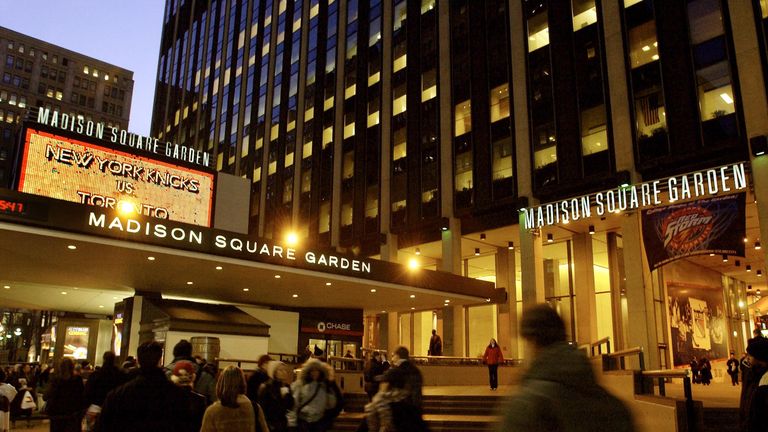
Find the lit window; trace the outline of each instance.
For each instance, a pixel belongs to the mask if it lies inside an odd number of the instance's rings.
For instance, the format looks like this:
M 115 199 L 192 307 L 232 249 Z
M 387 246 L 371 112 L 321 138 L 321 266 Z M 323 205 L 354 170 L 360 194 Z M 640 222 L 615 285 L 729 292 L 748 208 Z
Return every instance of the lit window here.
M 345 89 L 345 100 L 350 98 L 356 94 L 356 84 L 352 84 Z
M 435 4 L 435 0 L 422 0 L 421 9 L 421 14 L 424 14 L 434 9 Z
M 393 14 L 393 30 L 397 30 L 401 28 L 403 24 L 406 19 L 407 13 L 407 6 L 406 8 L 407 1 L 404 0 L 395 6 Z
M 314 107 L 311 107 L 306 110 L 305 109 L 305 113 L 304 120 L 306 121 L 311 120 L 314 116 Z
M 344 119 L 344 125 L 345 123 L 343 134 L 344 139 L 348 138 L 355 135 L 355 119 L 354 112 L 345 114 Z
M 322 147 L 325 148 L 333 141 L 333 127 L 331 126 L 326 128 L 323 131 L 322 143 Z
M 545 11 L 534 16 L 527 21 L 528 33 L 528 51 L 532 52 L 549 45 L 548 18 L 548 14 Z
M 436 69 L 431 69 L 431 70 L 424 72 L 422 76 L 422 90 L 421 101 L 425 102 L 436 97 Z
M 492 123 L 510 116 L 510 114 L 509 85 L 506 83 L 491 90 L 490 95 L 490 101 L 491 121 Z
M 325 99 L 324 104 L 324 110 L 328 110 L 334 107 L 334 96 L 332 95 Z
M 400 114 L 406 111 L 406 84 L 402 84 L 395 88 L 393 98 L 393 116 Z
M 86 64 L 83 68 L 83 73 L 85 74 L 89 74 L 89 68 Z
M 379 111 L 375 111 L 375 112 L 369 114 L 368 116 L 367 123 L 367 127 L 371 127 L 379 124 L 380 120 Z
M 303 158 L 307 158 L 312 156 L 313 142 L 311 141 L 303 144 L 302 152 L 302 156 Z
M 545 149 L 540 150 L 536 151 L 534 155 L 535 169 L 539 169 L 551 164 L 556 163 L 557 159 L 556 146 L 553 145 Z
M 407 63 L 406 48 L 405 43 L 399 43 L 394 49 L 393 57 L 395 58 L 393 65 L 393 73 L 394 73 L 406 67 Z
M 471 105 L 469 100 L 461 102 L 455 106 L 455 127 L 454 136 L 459 136 L 464 134 L 470 132 L 472 128 L 471 111 Z
M 574 31 L 577 31 L 597 22 L 597 14 L 595 4 L 595 0 L 572 0 L 573 26 Z

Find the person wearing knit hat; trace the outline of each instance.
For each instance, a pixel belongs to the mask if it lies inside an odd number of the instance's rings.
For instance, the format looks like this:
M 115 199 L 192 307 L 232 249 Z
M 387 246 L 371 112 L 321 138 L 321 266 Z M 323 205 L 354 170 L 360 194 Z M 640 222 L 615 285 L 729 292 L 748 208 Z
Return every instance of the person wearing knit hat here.
M 282 362 L 278 361 L 270 361 L 267 365 L 266 369 L 269 376 L 269 380 L 262 384 L 258 390 L 258 403 L 264 411 L 266 422 L 271 432 L 284 432 L 289 430 L 286 414 L 289 410 L 293 409 L 294 403 L 294 399 L 290 390 L 291 374 L 290 368 Z
M 740 412 L 742 415 L 742 430 L 751 432 L 754 431 L 763 431 L 768 429 L 768 372 L 768 339 L 761 337 L 756 337 L 749 340 L 747 347 L 748 358 L 751 365 L 751 370 L 752 380 L 748 387 L 744 389 L 744 396 L 741 401 Z
M 194 391 L 194 387 L 197 370 L 197 365 L 189 361 L 183 360 L 175 363 L 171 376 L 171 381 L 185 391 L 186 398 L 185 402 L 188 403 L 189 410 L 191 417 L 185 421 L 189 431 L 198 431 L 201 427 L 203 418 L 207 405 L 205 396 Z

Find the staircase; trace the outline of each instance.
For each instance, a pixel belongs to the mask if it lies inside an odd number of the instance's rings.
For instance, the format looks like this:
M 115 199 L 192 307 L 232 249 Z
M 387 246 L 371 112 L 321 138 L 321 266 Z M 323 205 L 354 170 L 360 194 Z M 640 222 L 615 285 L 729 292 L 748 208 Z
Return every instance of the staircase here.
M 502 397 L 498 396 L 424 396 L 424 418 L 432 432 L 481 432 L 498 430 L 498 410 Z M 368 400 L 366 394 L 345 394 L 345 411 L 337 418 L 331 432 L 355 431 L 364 418 L 363 409 Z
M 705 408 L 703 410 L 703 432 L 740 432 L 738 408 Z

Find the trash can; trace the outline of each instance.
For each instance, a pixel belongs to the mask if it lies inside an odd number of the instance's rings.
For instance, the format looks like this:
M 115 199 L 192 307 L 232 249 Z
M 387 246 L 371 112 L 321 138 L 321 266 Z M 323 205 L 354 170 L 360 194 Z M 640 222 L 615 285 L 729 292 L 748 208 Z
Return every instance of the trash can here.
M 208 362 L 215 362 L 220 353 L 220 340 L 216 337 L 201 336 L 199 337 L 193 337 L 189 339 L 192 345 L 192 355 L 195 356 L 199 355 Z

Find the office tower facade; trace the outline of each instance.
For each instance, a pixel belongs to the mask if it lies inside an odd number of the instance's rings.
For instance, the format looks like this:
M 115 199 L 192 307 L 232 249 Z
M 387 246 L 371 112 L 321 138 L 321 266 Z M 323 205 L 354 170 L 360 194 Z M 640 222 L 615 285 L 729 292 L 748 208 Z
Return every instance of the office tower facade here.
M 124 129 L 128 127 L 133 87 L 133 72 L 116 66 L 0 26 L 0 56 L 4 60 L 0 65 L 0 134 L 0 185 L 7 186 L 10 181 L 11 169 L 19 126 L 29 107 L 44 107 L 54 111 L 65 113 Z
M 665 295 L 644 273 L 637 211 L 578 220 L 560 217 L 574 200 L 602 191 L 754 159 L 749 140 L 766 134 L 766 5 L 760 1 L 547 0 L 220 0 L 190 1 L 166 0 L 152 132 L 162 139 L 192 145 L 212 153 L 218 170 L 247 178 L 251 185 L 251 233 L 273 239 L 293 230 L 311 245 L 344 249 L 389 260 L 417 259 L 422 266 L 494 281 L 509 290 L 509 303 L 454 310 L 403 312 L 401 327 L 413 330 L 414 322 L 445 323 L 447 352 L 470 354 L 492 334 L 515 341 L 516 319 L 525 302 L 546 301 L 558 307 L 574 340 L 587 343 L 608 334 L 621 346 L 666 344 L 671 335 L 630 331 L 625 323 L 639 317 L 652 328 L 664 328 Z M 539 203 L 559 203 L 559 210 L 533 230 L 525 227 L 522 210 Z M 734 299 L 744 298 L 755 283 L 741 266 L 738 273 L 720 271 L 733 281 Z M 748 201 L 766 193 L 755 176 Z M 767 227 L 750 226 L 748 237 L 768 235 Z M 763 253 L 745 259 L 763 265 Z M 414 343 L 412 336 L 400 334 L 400 343 Z M 668 355 L 654 351 L 652 364 Z

